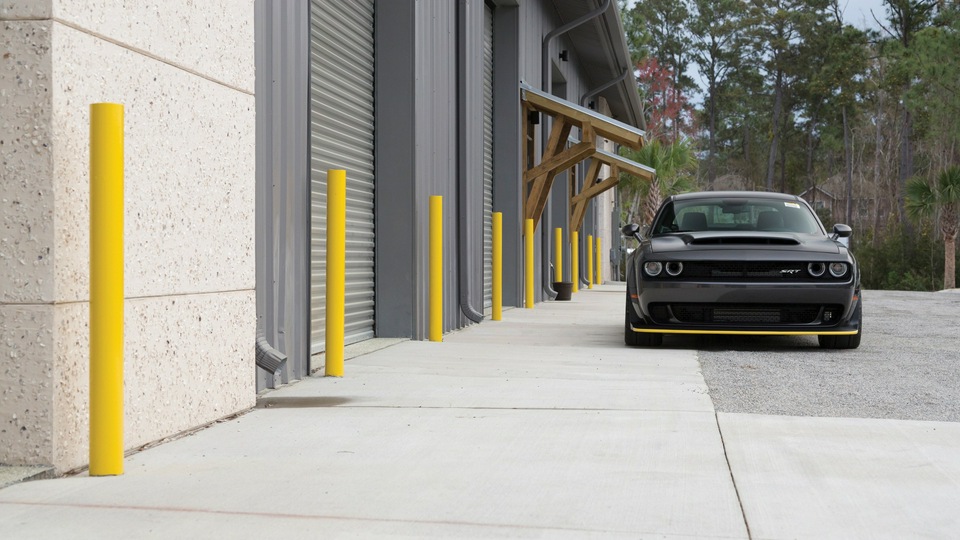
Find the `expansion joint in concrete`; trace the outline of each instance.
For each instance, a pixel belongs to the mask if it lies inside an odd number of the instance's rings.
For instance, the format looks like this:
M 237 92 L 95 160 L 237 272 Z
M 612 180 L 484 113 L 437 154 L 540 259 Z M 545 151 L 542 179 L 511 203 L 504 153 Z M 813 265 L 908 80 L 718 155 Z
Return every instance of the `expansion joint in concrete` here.
M 740 508 L 741 514 L 747 534 L 747 539 L 752 539 L 749 522 L 747 518 L 746 513 L 743 506 L 743 502 L 737 484 L 736 479 L 729 461 L 729 457 L 724 439 L 723 432 L 719 420 L 718 413 L 715 411 L 714 415 L 717 428 L 724 454 L 724 458 L 726 461 L 732 484 L 737 497 L 737 501 Z

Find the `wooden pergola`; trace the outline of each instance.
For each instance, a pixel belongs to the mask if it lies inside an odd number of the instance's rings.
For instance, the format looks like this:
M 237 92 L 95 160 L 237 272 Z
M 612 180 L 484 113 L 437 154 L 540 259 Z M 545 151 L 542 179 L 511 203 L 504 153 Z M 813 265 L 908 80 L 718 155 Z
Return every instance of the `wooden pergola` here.
M 620 171 L 650 180 L 656 176 L 653 169 L 597 148 L 597 137 L 603 138 L 638 150 L 644 146 L 644 131 L 525 85 L 521 83 L 521 103 L 525 121 L 523 123 L 523 141 L 531 140 L 530 114 L 540 113 L 552 116 L 553 123 L 548 141 L 539 164 L 526 168 L 523 173 L 524 187 L 524 219 L 533 219 L 535 228 L 541 217 L 555 177 L 586 159 L 592 159 L 583 188 L 577 193 L 570 193 L 570 231 L 578 231 L 581 226 L 589 200 L 617 185 Z M 570 134 L 574 127 L 581 129 L 582 142 L 571 138 Z M 523 144 L 523 161 L 525 165 L 530 162 L 528 144 Z M 606 178 L 600 179 L 602 165 L 610 165 L 611 174 Z

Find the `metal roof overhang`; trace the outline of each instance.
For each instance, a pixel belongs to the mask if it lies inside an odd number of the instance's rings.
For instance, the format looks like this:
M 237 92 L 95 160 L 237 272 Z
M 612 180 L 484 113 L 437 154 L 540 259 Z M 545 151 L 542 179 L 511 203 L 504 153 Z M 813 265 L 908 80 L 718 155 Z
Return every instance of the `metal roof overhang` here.
M 581 70 L 590 88 L 600 88 L 623 75 L 626 70 L 629 74 L 620 81 L 596 94 L 606 99 L 614 119 L 644 129 L 645 124 L 635 78 L 631 75 L 634 69 L 626 42 L 624 29 L 615 2 L 602 15 L 569 31 L 568 37 L 579 63 Z M 569 22 L 600 6 L 603 0 L 552 0 L 562 25 Z M 584 105 L 578 98 L 578 104 Z

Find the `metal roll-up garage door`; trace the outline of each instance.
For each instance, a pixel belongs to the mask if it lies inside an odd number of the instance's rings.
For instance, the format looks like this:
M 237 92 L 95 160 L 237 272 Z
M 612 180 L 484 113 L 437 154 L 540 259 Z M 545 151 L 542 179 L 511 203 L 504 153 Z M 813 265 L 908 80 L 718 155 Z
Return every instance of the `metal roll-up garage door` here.
M 493 192 L 493 13 L 490 6 L 485 6 L 484 17 L 482 77 L 483 83 L 483 219 L 484 226 L 483 241 L 484 264 L 483 278 L 484 310 L 489 314 L 488 310 L 492 309 L 492 236 Z
M 346 169 L 347 180 L 345 343 L 351 343 L 374 337 L 374 24 L 374 0 L 310 0 L 310 128 L 311 190 L 311 354 L 322 352 L 325 344 L 326 210 L 327 169 Z

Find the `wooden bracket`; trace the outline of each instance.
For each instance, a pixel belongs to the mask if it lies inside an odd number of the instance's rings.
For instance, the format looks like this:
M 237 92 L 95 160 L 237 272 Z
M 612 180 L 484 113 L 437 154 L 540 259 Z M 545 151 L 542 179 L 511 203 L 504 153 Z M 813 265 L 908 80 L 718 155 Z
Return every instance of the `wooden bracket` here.
M 550 190 L 557 175 L 596 153 L 596 145 L 593 131 L 588 125 L 582 128 L 584 140 L 568 148 L 566 146 L 570 131 L 573 126 L 563 117 L 557 117 L 554 122 L 547 148 L 539 164 L 524 172 L 524 184 L 528 187 L 524 207 L 524 219 L 533 219 L 535 228 L 538 223 L 546 203 Z

